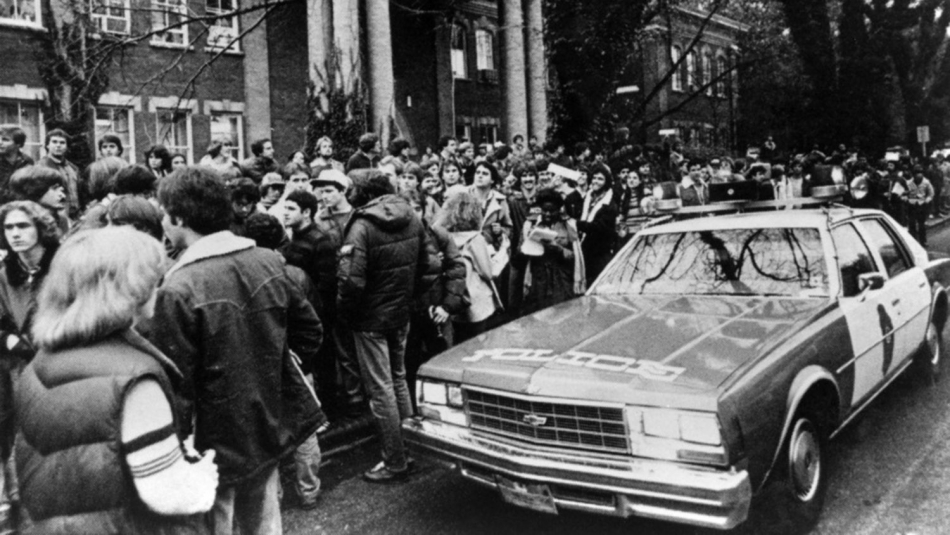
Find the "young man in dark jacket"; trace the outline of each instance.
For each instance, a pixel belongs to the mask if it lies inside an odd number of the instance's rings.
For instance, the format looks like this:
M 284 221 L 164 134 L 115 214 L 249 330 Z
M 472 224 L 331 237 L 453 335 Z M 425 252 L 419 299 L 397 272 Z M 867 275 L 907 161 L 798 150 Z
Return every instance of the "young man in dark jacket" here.
M 363 475 L 370 482 L 386 482 L 405 478 L 409 471 L 408 459 L 401 435 L 400 422 L 414 414 L 406 380 L 405 349 L 413 297 L 422 291 L 421 280 L 428 266 L 424 227 L 407 200 L 393 194 L 394 189 L 388 178 L 377 170 L 354 172 L 353 204 L 356 208 L 347 226 L 338 266 L 338 287 L 337 310 L 342 322 L 346 320 L 353 332 L 364 385 L 370 398 L 370 408 L 381 436 L 383 461 Z
M 280 533 L 277 462 L 315 432 L 319 424 L 317 406 L 291 356 L 291 349 L 305 361 L 314 358 L 322 339 L 322 327 L 311 305 L 306 301 L 299 286 L 289 278 L 282 258 L 275 252 L 256 247 L 254 241 L 230 233 L 231 209 L 228 192 L 212 169 L 196 166 L 182 169 L 162 181 L 157 197 L 165 212 L 163 227 L 173 247 L 186 249 L 166 275 L 159 292 L 150 332 L 151 341 L 177 364 L 183 375 L 179 419 L 190 433 L 192 421 L 197 450 L 216 450 L 220 482 L 213 512 L 216 533 L 230 533 L 236 525 L 242 534 Z

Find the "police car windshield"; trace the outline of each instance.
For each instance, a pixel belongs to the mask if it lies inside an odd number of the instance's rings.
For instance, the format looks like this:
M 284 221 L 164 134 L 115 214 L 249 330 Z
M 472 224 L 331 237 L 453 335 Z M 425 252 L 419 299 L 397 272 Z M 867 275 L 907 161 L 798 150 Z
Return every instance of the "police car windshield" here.
M 595 295 L 668 294 L 788 296 L 801 297 L 821 297 L 830 295 L 828 276 L 819 230 L 812 228 L 766 228 L 762 229 L 733 229 L 642 235 L 634 245 L 615 260 L 591 292 Z

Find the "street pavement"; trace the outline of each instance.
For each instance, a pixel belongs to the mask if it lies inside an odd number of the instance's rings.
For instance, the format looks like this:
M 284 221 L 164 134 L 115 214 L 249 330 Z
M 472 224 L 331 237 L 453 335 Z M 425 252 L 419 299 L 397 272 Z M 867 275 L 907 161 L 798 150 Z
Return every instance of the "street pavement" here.
M 831 479 L 821 520 L 813 533 L 827 535 L 914 534 L 950 534 L 950 394 L 950 364 L 938 385 L 929 385 L 910 372 L 897 380 L 869 407 L 861 417 L 832 442 L 827 464 Z M 524 510 L 504 504 L 496 492 L 464 480 L 442 466 L 419 460 L 419 467 L 408 482 L 391 485 L 372 485 L 361 481 L 360 474 L 378 461 L 378 446 L 371 440 L 351 449 L 327 456 L 321 471 L 324 487 L 318 507 L 312 511 L 284 510 L 284 531 L 290 535 L 317 534 L 568 534 L 577 533 L 662 535 L 666 534 L 719 533 L 676 525 L 639 519 L 623 520 L 567 511 L 556 516 Z M 764 492 L 752 510 L 749 521 L 734 532 L 740 534 L 787 533 L 794 529 L 782 515 L 774 489 Z M 929 231 L 930 249 L 950 254 L 950 225 L 936 225 Z M 944 341 L 950 341 L 950 328 L 944 334 Z

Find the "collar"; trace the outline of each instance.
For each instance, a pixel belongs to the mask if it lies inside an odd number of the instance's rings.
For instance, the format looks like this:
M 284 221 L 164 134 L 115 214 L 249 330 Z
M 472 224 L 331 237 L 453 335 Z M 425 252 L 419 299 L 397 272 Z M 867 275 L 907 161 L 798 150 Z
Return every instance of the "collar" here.
M 225 230 L 202 237 L 185 250 L 176 264 L 171 267 L 165 275 L 166 278 L 176 271 L 187 265 L 211 258 L 223 256 L 255 247 L 256 243 L 252 240 L 236 236 L 229 230 Z
M 174 375 L 178 380 L 184 376 L 175 363 L 145 338 L 132 328 L 129 328 L 118 335 L 131 345 L 155 358 L 159 362 L 169 375 Z

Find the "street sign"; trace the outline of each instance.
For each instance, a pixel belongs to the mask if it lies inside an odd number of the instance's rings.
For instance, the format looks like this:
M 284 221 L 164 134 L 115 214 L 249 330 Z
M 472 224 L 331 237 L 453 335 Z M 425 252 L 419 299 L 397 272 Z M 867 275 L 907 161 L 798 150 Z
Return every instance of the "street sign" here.
M 926 143 L 930 141 L 929 126 L 919 126 L 916 128 L 917 136 L 917 141 L 920 143 Z

